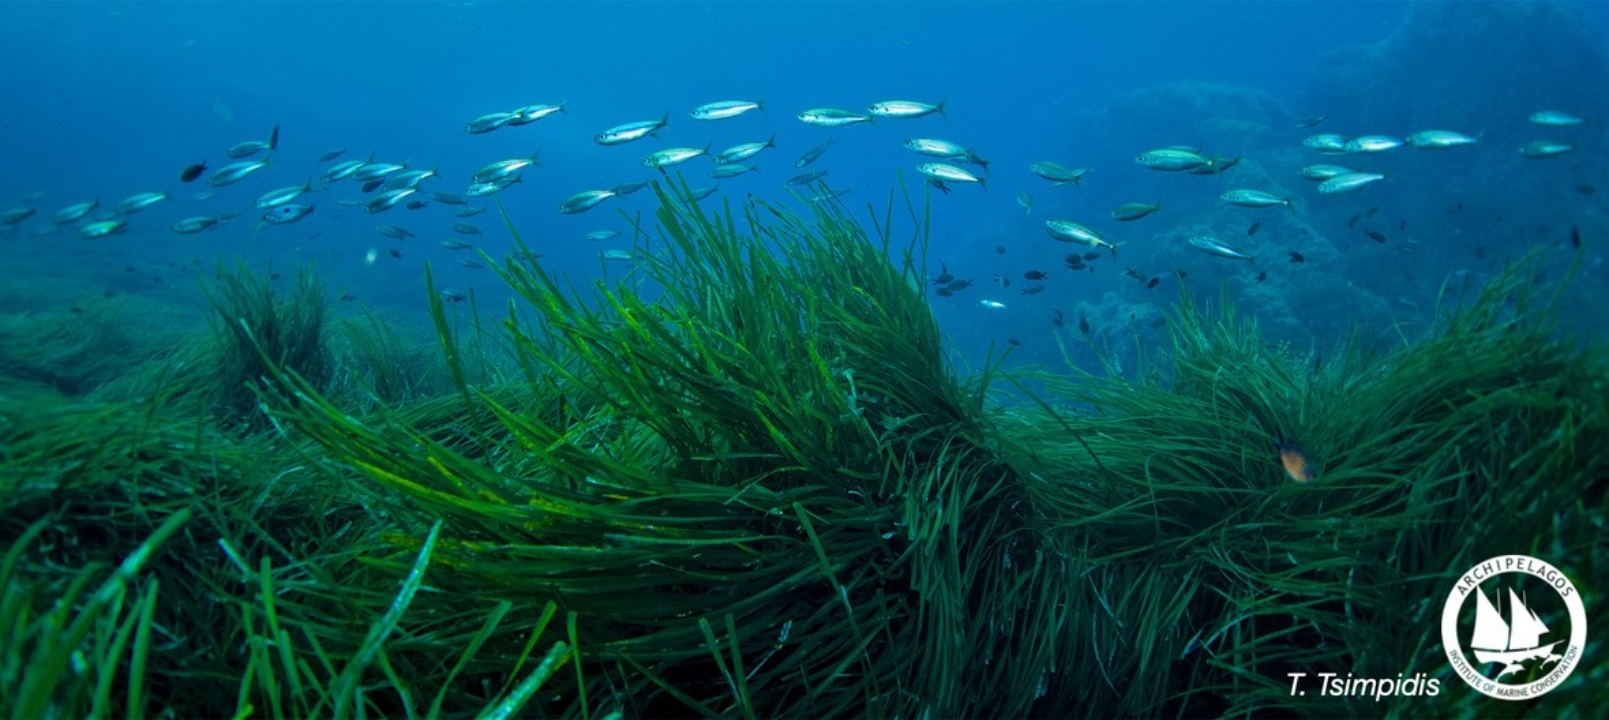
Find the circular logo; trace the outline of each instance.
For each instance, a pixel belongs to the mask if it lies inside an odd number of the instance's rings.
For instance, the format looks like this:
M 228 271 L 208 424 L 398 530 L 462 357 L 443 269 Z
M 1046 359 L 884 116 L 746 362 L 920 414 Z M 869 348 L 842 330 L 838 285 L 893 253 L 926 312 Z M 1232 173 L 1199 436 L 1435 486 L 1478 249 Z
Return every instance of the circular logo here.
M 1442 615 L 1442 641 L 1448 658 L 1460 678 L 1481 693 L 1500 700 L 1527 700 L 1539 697 L 1563 682 L 1578 665 L 1586 639 L 1586 615 L 1581 595 L 1567 577 L 1546 561 L 1523 555 L 1503 555 L 1481 562 L 1462 575 L 1445 603 Z

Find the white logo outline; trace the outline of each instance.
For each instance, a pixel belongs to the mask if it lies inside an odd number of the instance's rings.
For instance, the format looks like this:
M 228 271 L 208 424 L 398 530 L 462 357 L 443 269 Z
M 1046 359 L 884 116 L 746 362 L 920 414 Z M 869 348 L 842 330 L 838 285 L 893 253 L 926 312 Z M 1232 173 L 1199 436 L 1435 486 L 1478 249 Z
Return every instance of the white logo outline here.
M 1587 618 L 1581 594 L 1570 579 L 1547 562 L 1527 555 L 1499 555 L 1478 564 L 1462 574 L 1447 599 L 1442 612 L 1442 639 L 1445 652 L 1457 675 L 1475 690 L 1492 698 L 1509 701 L 1534 699 L 1554 689 L 1571 675 L 1579 661 L 1586 642 Z M 1564 640 L 1533 646 L 1526 646 L 1510 652 L 1493 652 L 1498 648 L 1476 649 L 1473 654 L 1484 664 L 1503 662 L 1505 666 L 1496 679 L 1489 679 L 1470 662 L 1459 636 L 1459 613 L 1471 594 L 1479 594 L 1481 605 L 1477 607 L 1477 626 L 1486 623 L 1501 626 L 1503 633 L 1511 637 L 1523 636 L 1534 642 L 1549 631 L 1510 589 L 1508 602 L 1510 623 L 1492 619 L 1496 609 L 1479 586 L 1485 581 L 1509 573 L 1527 574 L 1542 579 L 1560 596 L 1569 613 L 1571 625 L 1568 642 L 1560 653 L 1550 650 Z M 1503 676 L 1522 667 L 1519 663 L 1530 658 L 1554 662 L 1550 672 L 1537 680 L 1519 685 L 1500 683 Z M 1490 634 L 1492 629 L 1477 627 L 1477 634 Z

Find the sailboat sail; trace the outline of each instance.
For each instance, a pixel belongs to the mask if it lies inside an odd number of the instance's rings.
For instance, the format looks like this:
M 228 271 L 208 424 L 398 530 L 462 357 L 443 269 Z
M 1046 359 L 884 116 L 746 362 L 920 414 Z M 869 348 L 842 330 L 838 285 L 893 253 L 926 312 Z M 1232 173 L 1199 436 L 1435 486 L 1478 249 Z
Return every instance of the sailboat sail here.
M 1471 645 L 1472 649 L 1503 652 L 1509 649 L 1509 627 L 1502 619 L 1500 613 L 1483 592 L 1477 589 L 1475 593 L 1477 597 L 1476 621 Z
M 1508 648 L 1512 650 L 1528 649 L 1537 647 L 1541 637 L 1549 631 L 1546 626 L 1515 594 L 1511 588 L 1508 592 L 1510 603 L 1510 636 Z

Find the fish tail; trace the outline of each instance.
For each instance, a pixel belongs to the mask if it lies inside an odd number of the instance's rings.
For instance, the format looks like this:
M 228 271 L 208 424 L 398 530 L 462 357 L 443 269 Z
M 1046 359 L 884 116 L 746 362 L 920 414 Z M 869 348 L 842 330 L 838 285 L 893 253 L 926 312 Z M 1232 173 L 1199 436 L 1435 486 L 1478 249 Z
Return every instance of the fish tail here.
M 978 182 L 985 192 L 987 192 L 987 177 L 982 177 L 984 178 L 979 178 Z
M 947 118 L 947 114 L 945 109 L 945 105 L 948 98 L 945 98 L 935 105 L 936 112 L 942 116 Z
M 1081 190 L 1081 179 L 1082 175 L 1078 175 L 1071 180 L 1077 189 Z M 1059 185 L 1065 183 L 1056 183 Z

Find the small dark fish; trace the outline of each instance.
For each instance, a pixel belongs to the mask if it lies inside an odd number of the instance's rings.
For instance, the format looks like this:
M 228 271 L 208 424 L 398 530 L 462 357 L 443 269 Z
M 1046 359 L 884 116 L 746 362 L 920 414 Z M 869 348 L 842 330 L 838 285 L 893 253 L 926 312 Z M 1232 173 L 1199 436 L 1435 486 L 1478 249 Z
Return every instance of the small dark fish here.
M 942 297 L 949 297 L 953 295 L 953 291 L 952 291 L 946 287 L 941 287 L 935 290 L 936 294 Z
M 1328 119 L 1329 115 L 1318 115 L 1304 118 L 1296 122 L 1294 127 L 1300 129 L 1313 127 L 1323 122 Z
M 1351 218 L 1348 223 L 1348 228 L 1354 228 L 1358 222 L 1362 219 L 1362 213 L 1355 213 Z
M 1260 228 L 1260 221 L 1251 224 L 1248 228 L 1246 234 L 1249 236 L 1255 235 Z
M 399 259 L 402 257 L 402 253 L 398 250 L 393 248 L 388 250 L 388 253 L 392 258 Z
M 1591 184 L 1580 184 L 1576 189 L 1578 193 L 1585 195 L 1590 195 L 1596 192 L 1595 186 Z
M 1289 251 L 1290 258 L 1290 262 L 1294 264 L 1305 263 L 1305 257 L 1302 253 L 1295 251 Z
M 207 168 L 207 162 L 202 162 L 190 165 L 183 169 L 180 175 L 181 182 L 186 183 L 192 182 L 203 174 Z
M 1037 270 L 1031 270 L 1024 273 L 1023 278 L 1031 280 L 1043 280 L 1048 279 L 1049 276 L 1046 272 Z
M 946 287 L 953 292 L 962 290 L 970 287 L 973 285 L 973 281 L 969 279 L 960 279 L 949 283 Z
M 1255 282 L 1264 282 L 1267 278 L 1267 272 L 1262 270 L 1255 278 Z
M 1060 327 L 1064 326 L 1065 322 L 1063 313 L 1058 309 L 1053 309 L 1053 314 L 1051 322 L 1053 326 Z
M 460 234 L 473 235 L 481 234 L 482 232 L 478 227 L 465 223 L 454 223 L 451 227 L 452 230 Z
M 1021 341 L 1015 338 L 1008 338 L 1007 341 L 1008 344 L 1014 347 L 1019 347 L 1022 345 Z
M 1366 230 L 1366 235 L 1376 242 L 1379 243 L 1383 243 L 1387 242 L 1387 236 L 1380 232 L 1375 230 Z
M 1006 247 L 1002 245 L 995 248 L 995 254 L 1002 255 L 1006 253 Z
M 1091 327 L 1089 322 L 1085 313 L 1081 311 L 1078 326 L 1081 333 L 1087 336 L 1089 334 Z
M 270 273 L 270 280 L 278 280 L 282 278 L 281 274 L 277 273 Z
M 1147 289 L 1154 289 L 1160 282 L 1160 277 L 1152 277 L 1146 284 Z
M 1020 294 L 1025 295 L 1031 295 L 1040 293 L 1044 291 L 1045 287 L 1039 284 L 1035 284 L 1024 288 L 1020 290 Z
M 467 295 L 448 290 L 441 291 L 442 298 L 447 302 L 452 303 L 460 303 L 467 300 Z
M 1397 228 L 1400 231 L 1405 230 L 1407 226 L 1407 222 L 1404 218 L 1404 220 L 1399 221 Z
M 1093 261 L 1101 258 L 1102 254 L 1098 252 L 1087 252 L 1081 257 L 1086 261 Z
M 328 151 L 322 154 L 318 159 L 319 162 L 326 162 L 334 159 L 342 155 L 346 150 L 343 148 Z
M 1462 211 L 1463 207 L 1462 202 L 1458 201 L 1449 207 L 1446 212 L 1450 215 L 1455 215 Z
M 85 311 L 80 307 L 75 305 L 70 308 L 70 312 L 74 314 L 81 314 Z
M 123 272 L 131 274 L 137 272 L 136 268 L 133 266 L 126 266 Z
M 273 128 L 268 142 L 268 146 L 270 150 L 276 149 L 279 141 L 280 130 L 280 126 L 277 122 Z
M 163 279 L 159 276 L 152 276 L 151 279 L 153 283 L 161 283 Z
M 460 264 L 469 269 L 484 269 L 483 265 L 475 261 L 466 259 L 460 261 Z
M 430 204 L 428 201 L 420 200 L 415 200 L 408 202 L 405 206 L 407 210 L 418 210 L 428 206 Z
M 360 191 L 364 193 L 370 193 L 382 186 L 385 181 L 382 177 L 381 179 L 376 179 L 366 182 L 360 187 Z
M 348 293 L 346 294 L 342 294 L 339 298 L 341 302 L 351 302 L 356 300 L 359 298 L 353 294 Z
M 1188 274 L 1186 270 L 1178 269 L 1174 271 L 1178 278 L 1182 279 L 1186 278 Z
M 1379 208 L 1376 206 L 1370 206 L 1367 210 L 1364 217 L 1372 217 L 1378 212 Z
M 1578 227 L 1572 226 L 1570 238 L 1570 242 L 1573 249 L 1579 250 L 1582 246 L 1582 240 Z
M 1131 267 L 1126 270 L 1125 275 L 1134 278 L 1139 282 L 1143 283 L 1148 279 L 1145 275 L 1134 268 Z

